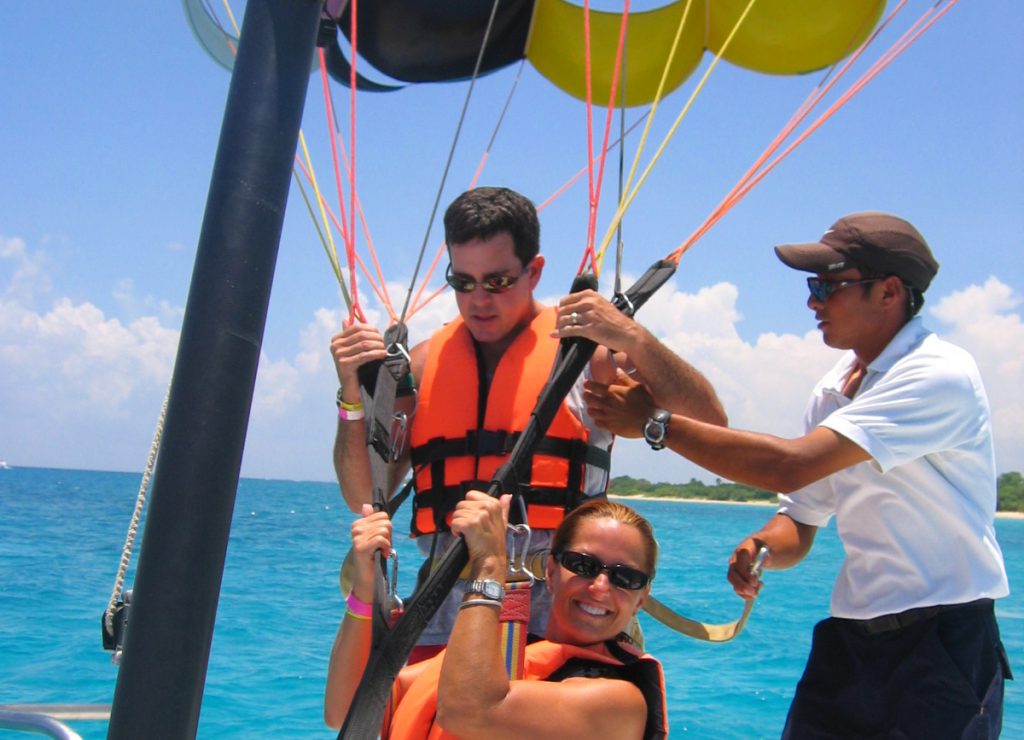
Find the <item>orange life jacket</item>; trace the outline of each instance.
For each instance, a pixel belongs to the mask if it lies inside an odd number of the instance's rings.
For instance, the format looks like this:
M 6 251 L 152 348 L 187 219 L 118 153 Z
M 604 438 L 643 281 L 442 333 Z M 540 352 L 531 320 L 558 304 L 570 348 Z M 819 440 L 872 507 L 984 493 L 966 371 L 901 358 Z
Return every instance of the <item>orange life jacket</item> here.
M 554 364 L 559 342 L 549 336 L 555 325 L 555 309 L 545 309 L 523 330 L 502 355 L 489 386 L 480 379 L 481 369 L 473 338 L 460 317 L 433 334 L 419 387 L 418 409 L 410 432 L 411 458 L 415 476 L 413 536 L 449 529 L 451 511 L 470 488 L 486 490 L 498 467 L 505 462 L 527 423 Z M 528 521 L 533 528 L 556 529 L 566 512 L 583 503 L 587 464 L 609 470 L 610 452 L 589 444 L 589 431 L 563 401 L 531 460 L 529 485 L 525 492 Z M 485 397 L 481 399 L 480 387 L 490 387 Z
M 648 654 L 634 655 L 612 641 L 605 644 L 619 659 L 591 649 L 543 640 L 526 646 L 524 680 L 559 681 L 574 677 L 613 678 L 630 681 L 640 689 L 647 703 L 647 721 L 644 734 L 644 740 L 660 740 L 666 737 L 668 729 L 664 674 L 660 662 Z M 438 683 L 444 656 L 443 652 L 425 662 L 422 671 L 398 700 L 397 707 L 386 724 L 381 737 L 397 740 L 455 740 L 454 736 L 441 729 L 435 722 Z

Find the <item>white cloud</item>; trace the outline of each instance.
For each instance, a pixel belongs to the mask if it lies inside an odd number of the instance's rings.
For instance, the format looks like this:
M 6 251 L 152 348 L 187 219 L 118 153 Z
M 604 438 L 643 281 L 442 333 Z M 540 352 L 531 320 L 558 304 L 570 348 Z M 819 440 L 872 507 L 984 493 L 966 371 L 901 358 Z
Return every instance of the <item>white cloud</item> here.
M 952 342 L 967 349 L 976 359 L 988 394 L 992 412 L 997 461 L 1000 470 L 1024 470 L 1024 395 L 1024 324 L 1019 313 L 1013 313 L 1022 304 L 1022 297 L 996 277 L 989 277 L 983 286 L 972 285 L 942 298 L 928 312 L 951 328 L 938 332 Z
M 118 285 L 118 310 L 131 319 L 111 317 L 92 303 L 47 296 L 52 291 L 44 253 L 30 251 L 20 238 L 0 238 L 0 337 L 0 415 L 0 448 L 7 459 L 34 464 L 140 470 L 175 358 L 181 309 L 149 298 L 136 298 L 130 279 Z M 723 281 L 688 294 L 670 282 L 645 305 L 639 318 L 669 346 L 707 375 L 721 396 L 734 427 L 796 437 L 809 390 L 837 356 L 813 330 L 803 335 L 764 333 L 752 342 L 740 338 L 737 287 Z M 330 478 L 330 446 L 336 424 L 332 400 L 337 381 L 327 347 L 347 314 L 339 309 L 319 308 L 297 334 L 297 348 L 290 357 L 261 356 L 244 474 L 313 479 Z M 1024 391 L 1020 390 L 1024 379 L 1024 325 L 1020 316 L 1021 296 L 994 277 L 981 286 L 970 286 L 943 297 L 932 298 L 926 317 L 942 335 L 975 355 L 991 397 L 1000 470 L 1024 470 Z M 712 477 L 676 456 L 662 453 L 655 461 L 644 444 L 621 442 L 616 449 L 614 472 L 671 480 Z M 453 295 L 448 291 L 410 319 L 410 342 L 414 345 L 457 314 Z M 386 313 L 368 296 L 363 297 L 368 319 L 374 326 L 386 325 Z M 404 285 L 393 284 L 390 295 L 404 297 Z M 48 306 L 36 308 L 47 297 Z
M 265 354 L 261 355 L 254 402 L 254 413 L 268 414 L 275 418 L 288 418 L 292 406 L 313 387 L 326 396 L 326 389 L 336 388 L 336 377 L 329 350 L 331 337 L 340 330 L 348 316 L 348 310 L 319 308 L 314 313 L 311 321 L 299 331 L 299 351 L 291 358 L 270 359 Z M 436 328 L 456 315 L 457 311 L 453 296 L 446 292 L 419 310 L 408 321 L 410 345 L 414 345 L 428 337 Z M 388 314 L 370 294 L 361 296 L 360 303 L 368 323 L 378 327 L 386 326 Z M 395 283 L 388 283 L 389 296 L 403 296 L 406 286 Z M 401 312 L 401 302 L 392 307 L 395 312 Z
M 19 237 L 8 238 L 0 234 L 0 260 L 6 261 L 13 265 L 13 270 L 0 295 L 23 302 L 31 301 L 37 294 L 49 292 L 52 288 L 48 272 L 49 261 L 44 252 L 29 253 L 24 241 Z
M 737 332 L 736 288 L 728 283 L 720 283 L 691 294 L 680 293 L 674 284 L 665 285 L 643 310 L 639 319 L 670 347 L 705 374 L 718 391 L 733 427 L 791 437 L 801 434 L 801 417 L 811 389 L 840 354 L 824 345 L 817 330 L 802 335 L 765 333 L 752 344 L 742 340 Z M 1024 470 L 1024 389 L 1024 352 L 1024 324 L 1019 313 L 1014 313 L 1023 301 L 1010 287 L 993 277 L 982 286 L 970 286 L 938 300 L 926 319 L 939 319 L 929 323 L 944 338 L 967 349 L 976 358 L 990 398 L 999 470 Z M 620 444 L 613 459 L 614 472 L 650 478 L 652 458 L 644 445 Z M 658 476 L 709 478 L 699 468 L 664 456 L 657 459 Z
M 164 327 L 153 317 L 145 317 L 127 324 L 106 317 L 101 310 L 89 303 L 75 305 L 67 298 L 59 298 L 46 313 L 37 313 L 13 301 L 0 302 L 0 355 L 6 383 L 15 386 L 24 399 L 36 398 L 47 404 L 67 404 L 67 408 L 89 407 L 90 414 L 119 415 L 127 411 L 125 403 L 138 389 L 168 382 L 177 342 L 177 331 Z

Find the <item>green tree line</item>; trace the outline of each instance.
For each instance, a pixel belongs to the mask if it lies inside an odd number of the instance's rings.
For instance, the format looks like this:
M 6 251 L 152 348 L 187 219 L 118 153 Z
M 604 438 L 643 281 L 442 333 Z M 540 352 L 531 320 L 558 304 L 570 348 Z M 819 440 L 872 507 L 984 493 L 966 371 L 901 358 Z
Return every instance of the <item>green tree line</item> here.
M 707 484 L 694 478 L 684 484 L 675 484 L 663 482 L 652 482 L 646 479 L 627 476 L 617 476 L 610 481 L 609 493 L 613 495 L 626 496 L 636 495 L 658 497 L 698 499 L 718 501 L 759 502 L 776 502 L 776 493 L 765 490 L 717 479 L 714 484 Z M 1008 472 L 999 476 L 997 481 L 998 511 L 1015 512 L 1024 512 L 1024 477 L 1018 472 Z

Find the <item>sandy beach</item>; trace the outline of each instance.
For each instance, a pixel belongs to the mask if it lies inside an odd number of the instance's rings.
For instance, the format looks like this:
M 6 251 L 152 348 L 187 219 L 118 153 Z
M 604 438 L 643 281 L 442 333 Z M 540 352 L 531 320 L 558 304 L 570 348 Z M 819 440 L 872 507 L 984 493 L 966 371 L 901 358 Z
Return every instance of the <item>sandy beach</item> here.
M 709 504 L 719 504 L 749 506 L 774 507 L 776 502 L 764 501 L 735 501 L 674 497 L 663 497 L 639 495 L 626 496 L 609 494 L 608 498 L 622 501 L 637 500 L 664 501 Z M 996 512 L 996 518 L 1007 519 L 1024 519 L 1024 512 Z

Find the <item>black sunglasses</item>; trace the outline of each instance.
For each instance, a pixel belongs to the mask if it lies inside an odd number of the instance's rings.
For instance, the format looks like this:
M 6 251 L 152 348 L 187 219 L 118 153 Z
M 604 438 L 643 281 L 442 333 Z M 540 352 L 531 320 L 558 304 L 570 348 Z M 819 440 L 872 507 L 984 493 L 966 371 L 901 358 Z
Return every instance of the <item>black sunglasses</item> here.
M 885 278 L 875 278 L 850 281 L 829 281 L 814 277 L 808 277 L 807 282 L 808 288 L 812 296 L 819 301 L 823 302 L 833 293 L 839 290 L 856 285 L 866 284 L 876 282 Z
M 613 565 L 607 565 L 597 558 L 588 554 L 571 551 L 564 551 L 559 553 L 553 553 L 552 557 L 562 566 L 576 575 L 590 579 L 596 578 L 602 571 L 607 572 L 610 583 L 617 587 L 629 590 L 639 590 L 649 583 L 651 577 L 641 571 L 631 567 L 619 564 Z
M 528 270 L 526 266 L 517 276 L 501 275 L 490 275 L 485 277 L 479 282 L 470 276 L 453 272 L 450 263 L 446 270 L 445 280 L 456 292 L 466 294 L 473 292 L 479 284 L 487 293 L 498 294 L 508 291 Z

